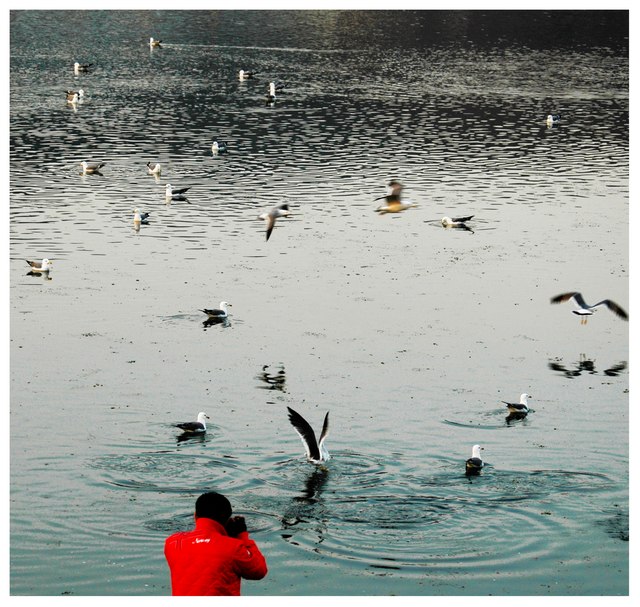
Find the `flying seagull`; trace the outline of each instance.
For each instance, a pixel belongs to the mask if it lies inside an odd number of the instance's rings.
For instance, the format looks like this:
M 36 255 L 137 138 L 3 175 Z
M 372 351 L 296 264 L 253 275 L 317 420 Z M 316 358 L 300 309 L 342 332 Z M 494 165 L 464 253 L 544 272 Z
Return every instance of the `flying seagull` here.
M 227 307 L 232 305 L 230 303 L 223 301 L 219 305 L 219 309 L 202 309 L 200 310 L 209 316 L 209 318 L 217 318 L 222 319 L 227 318 L 228 314 Z
M 607 307 L 618 316 L 624 320 L 628 320 L 628 315 L 626 311 L 613 301 L 608 299 L 603 300 L 593 305 L 586 304 L 580 292 L 568 292 L 551 298 L 551 303 L 561 303 L 573 299 L 577 308 L 571 312 L 581 317 L 581 324 L 586 324 L 589 316 L 593 314 L 599 306 L 603 306 Z
M 375 201 L 384 199 L 386 201 L 374 210 L 380 214 L 391 213 L 396 213 L 417 205 L 409 202 L 402 202 L 401 197 L 403 186 L 398 180 L 391 180 L 388 185 L 390 192 L 388 195 L 378 197 L 373 200 Z
M 53 263 L 49 259 L 45 258 L 40 261 L 32 261 L 26 260 L 30 267 L 32 272 L 37 273 L 41 273 L 48 272 L 51 270 Z
M 189 422 L 179 423 L 175 425 L 177 427 L 181 429 L 186 433 L 195 434 L 200 434 L 205 433 L 207 429 L 205 420 L 209 419 L 208 415 L 204 412 L 199 412 L 197 418 L 197 422 Z
M 501 402 L 505 404 L 510 413 L 527 414 L 530 410 L 527 399 L 532 397 L 528 393 L 523 393 L 520 397 L 520 403 L 513 403 L 502 401 Z
M 331 456 L 324 445 L 329 429 L 329 411 L 325 416 L 321 434 L 318 443 L 313 430 L 308 422 L 298 413 L 289 407 L 287 407 L 289 414 L 289 420 L 299 435 L 304 446 L 307 458 L 311 462 L 317 464 L 328 461 Z
M 465 467 L 465 474 L 468 476 L 472 476 L 479 475 L 481 471 L 484 466 L 484 464 L 480 456 L 480 451 L 483 449 L 478 445 L 474 445 L 472 449 L 472 457 L 466 460 Z
M 270 211 L 259 216 L 259 218 L 265 221 L 267 226 L 266 231 L 266 240 L 268 241 L 274 228 L 275 222 L 277 218 L 282 217 L 289 215 L 289 205 L 285 203 L 273 207 Z

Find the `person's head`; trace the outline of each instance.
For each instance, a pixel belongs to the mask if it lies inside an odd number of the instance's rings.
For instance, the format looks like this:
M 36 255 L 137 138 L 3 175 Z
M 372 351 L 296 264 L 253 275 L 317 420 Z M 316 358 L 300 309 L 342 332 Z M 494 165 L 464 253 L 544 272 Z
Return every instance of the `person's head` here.
M 232 513 L 232 508 L 228 499 L 224 496 L 216 492 L 209 492 L 203 494 L 197 498 L 195 506 L 195 518 L 210 518 L 224 525 L 228 520 Z

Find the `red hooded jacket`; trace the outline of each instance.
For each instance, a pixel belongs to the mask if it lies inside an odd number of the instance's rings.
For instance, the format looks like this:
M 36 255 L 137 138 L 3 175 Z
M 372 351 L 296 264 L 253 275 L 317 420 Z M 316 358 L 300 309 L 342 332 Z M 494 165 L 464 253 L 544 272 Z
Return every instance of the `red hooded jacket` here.
M 211 519 L 201 517 L 196 519 L 195 529 L 187 532 L 179 532 L 166 539 L 164 552 L 171 572 L 172 595 L 195 595 L 202 596 L 225 595 L 240 595 L 241 578 L 250 579 L 262 579 L 267 573 L 266 561 L 255 543 L 246 531 L 242 532 L 236 537 L 229 537 L 223 525 Z

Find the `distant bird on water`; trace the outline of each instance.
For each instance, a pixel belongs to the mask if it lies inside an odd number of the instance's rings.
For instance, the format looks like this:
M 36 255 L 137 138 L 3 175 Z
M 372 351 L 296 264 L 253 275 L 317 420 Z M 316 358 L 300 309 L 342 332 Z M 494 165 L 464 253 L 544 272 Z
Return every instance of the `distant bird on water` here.
M 533 397 L 527 393 L 523 393 L 520 397 L 520 403 L 512 403 L 505 401 L 500 401 L 505 404 L 510 413 L 523 414 L 525 415 L 530 412 L 530 408 L 528 406 L 528 399 Z
M 93 64 L 80 64 L 79 62 L 75 62 L 74 65 L 74 72 L 77 76 L 81 73 L 85 73 L 89 71 Z
M 214 318 L 223 319 L 228 317 L 228 312 L 227 307 L 231 307 L 231 304 L 225 301 L 221 301 L 219 305 L 219 309 L 202 309 L 200 310 L 209 316 L 209 318 Z
M 589 316 L 593 314 L 599 306 L 605 306 L 622 319 L 628 320 L 628 315 L 626 311 L 616 303 L 609 299 L 603 300 L 593 305 L 587 304 L 579 292 L 568 292 L 551 298 L 551 303 L 561 303 L 573 298 L 576 308 L 572 312 L 581 317 L 581 324 L 586 324 Z
M 53 263 L 49 259 L 45 258 L 40 261 L 34 261 L 26 260 L 26 263 L 31 267 L 31 272 L 38 273 L 42 273 L 49 272 L 52 268 Z
M 144 224 L 148 223 L 148 219 L 150 215 L 148 212 L 141 213 L 139 209 L 137 208 L 135 209 L 134 210 L 134 223 L 143 224 Z
M 152 37 L 150 37 L 150 39 L 149 44 L 151 48 L 156 48 L 161 46 L 161 40 L 156 40 Z
M 265 221 L 267 226 L 266 231 L 266 240 L 268 241 L 270 237 L 274 227 L 277 218 L 284 217 L 289 215 L 289 205 L 285 203 L 276 206 L 266 213 L 259 216 L 259 218 Z
M 282 83 L 277 84 L 274 82 L 270 82 L 269 85 L 268 92 L 266 93 L 266 97 L 267 103 L 271 103 L 275 102 L 277 96 L 277 92 L 281 91 L 285 88 L 285 84 L 280 84 Z
M 241 69 L 238 74 L 239 78 L 239 80 L 243 81 L 244 80 L 254 78 L 257 72 L 250 71 L 246 71 Z
M 304 447 L 308 461 L 316 464 L 320 464 L 329 460 L 330 455 L 324 444 L 329 432 L 329 412 L 326 413 L 321 433 L 317 442 L 316 437 L 314 432 L 309 423 L 298 413 L 289 407 L 287 407 L 289 414 L 289 420 L 300 437 Z
M 78 103 L 81 98 L 84 97 L 84 89 L 80 89 L 77 91 L 73 91 L 71 90 L 65 91 L 66 95 L 67 102 L 73 104 Z
M 474 445 L 472 448 L 472 457 L 466 460 L 465 465 L 465 474 L 468 476 L 474 476 L 479 475 L 484 465 L 480 455 L 481 448 L 480 445 Z
M 209 419 L 208 415 L 204 412 L 200 412 L 197 417 L 197 421 L 193 422 L 189 422 L 179 423 L 175 425 L 177 427 L 181 429 L 186 433 L 195 434 L 201 434 L 205 433 L 207 429 L 206 424 L 206 420 Z
M 146 166 L 147 166 L 149 174 L 157 176 L 161 175 L 161 172 L 162 168 L 160 163 L 156 163 L 154 164 L 150 162 L 148 162 Z
M 89 163 L 85 161 L 82 161 L 81 164 L 83 170 L 81 174 L 101 174 L 100 170 L 106 163 L 95 162 L 93 163 Z
M 185 195 L 187 191 L 192 188 L 188 187 L 179 189 L 174 189 L 171 184 L 166 184 L 165 189 L 165 198 L 168 200 L 187 200 Z
M 561 117 L 560 113 L 555 115 L 553 114 L 549 114 L 546 119 L 546 126 L 551 127 L 559 121 Z
M 466 224 L 466 222 L 471 220 L 474 216 L 470 216 L 451 218 L 446 216 L 442 218 L 441 222 L 444 228 L 459 228 L 470 229 Z
M 228 145 L 227 142 L 223 142 L 213 141 L 211 150 L 214 155 L 221 153 L 225 153 L 228 149 Z

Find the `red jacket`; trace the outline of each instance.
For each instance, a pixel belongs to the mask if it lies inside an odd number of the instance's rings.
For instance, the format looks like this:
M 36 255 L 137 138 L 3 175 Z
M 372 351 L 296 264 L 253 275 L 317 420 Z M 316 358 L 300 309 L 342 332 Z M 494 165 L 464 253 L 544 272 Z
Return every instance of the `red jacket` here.
M 223 525 L 211 519 L 201 517 L 196 519 L 195 529 L 187 532 L 179 532 L 166 539 L 164 552 L 171 572 L 172 595 L 197 595 L 201 596 L 224 595 L 240 595 L 241 578 L 250 579 L 262 579 L 267 573 L 266 561 L 255 543 L 249 536 L 248 532 L 242 532 L 236 537 L 229 537 Z

